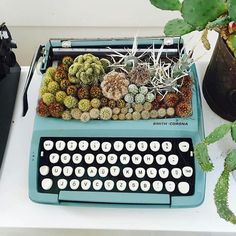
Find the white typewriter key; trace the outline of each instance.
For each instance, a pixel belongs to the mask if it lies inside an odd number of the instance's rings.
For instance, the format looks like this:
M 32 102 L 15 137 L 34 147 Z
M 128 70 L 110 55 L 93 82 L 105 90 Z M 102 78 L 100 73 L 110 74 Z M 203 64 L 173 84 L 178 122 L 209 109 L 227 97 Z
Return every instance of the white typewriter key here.
M 127 183 L 125 181 L 121 180 L 119 180 L 118 182 L 117 180 L 116 186 L 119 191 L 124 191 L 126 189 Z
M 163 183 L 160 181 L 154 181 L 153 184 L 153 189 L 157 192 L 158 192 L 162 191 L 163 187 Z
M 61 156 L 61 162 L 64 164 L 68 164 L 70 162 L 71 156 L 67 153 L 63 153 Z
M 190 147 L 189 143 L 185 141 L 179 143 L 179 148 L 181 152 L 188 152 L 188 151 Z
M 56 142 L 55 145 L 56 149 L 59 151 L 65 150 L 64 149 L 66 145 L 64 141 L 60 140 Z
M 134 141 L 127 141 L 125 145 L 126 149 L 129 151 L 133 151 L 135 149 L 136 145 Z
M 59 189 L 65 189 L 67 187 L 67 183 L 68 183 L 66 179 L 59 179 L 57 183 Z
M 49 140 L 45 140 L 43 144 L 44 149 L 47 151 L 48 151 L 52 150 L 54 142 L 53 144 L 53 141 Z
M 133 173 L 133 169 L 129 167 L 125 167 L 123 170 L 123 173 L 124 177 L 129 178 L 131 177 Z
M 160 147 L 160 143 L 157 141 L 152 141 L 150 144 L 150 149 L 154 152 L 155 152 L 159 151 Z
M 104 182 L 104 186 L 107 191 L 111 191 L 114 187 L 114 182 L 111 180 L 107 180 Z
M 162 143 L 162 150 L 166 152 L 170 152 L 172 148 L 172 143 L 168 141 L 166 141 Z
M 173 168 L 171 171 L 172 176 L 176 179 L 178 179 L 182 176 L 182 172 L 180 168 Z
M 97 151 L 100 147 L 100 142 L 96 140 L 94 140 L 90 142 L 90 147 L 92 151 Z
M 112 166 L 110 169 L 110 174 L 115 177 L 119 175 L 120 171 L 120 168 L 117 166 Z
M 93 163 L 95 158 L 93 154 L 89 153 L 87 154 L 85 154 L 84 158 L 86 163 L 88 164 L 92 164 Z
M 98 171 L 100 177 L 106 177 L 108 175 L 109 169 L 108 168 L 103 166 L 104 167 L 100 167 Z
M 55 153 L 51 153 L 49 157 L 50 162 L 53 164 L 57 163 L 59 160 L 59 154 Z
M 87 150 L 87 149 L 89 145 L 87 141 L 83 140 L 79 141 L 79 142 L 78 146 L 81 151 L 83 151 Z
M 140 167 L 136 169 L 135 172 L 136 176 L 139 178 L 143 178 L 145 175 L 145 169 L 141 167 Z
M 100 190 L 102 188 L 103 182 L 100 180 L 94 180 L 93 182 L 93 186 L 94 190 Z
M 77 147 L 77 142 L 72 140 L 67 142 L 67 147 L 69 151 L 74 151 Z
M 84 190 L 88 190 L 89 189 L 91 185 L 91 181 L 87 179 L 85 179 L 81 181 L 81 188 Z
M 144 155 L 144 163 L 148 165 L 151 165 L 153 163 L 154 159 L 153 155 L 149 154 L 145 154 L 147 155 Z
M 173 154 L 171 155 L 169 155 L 168 158 L 168 162 L 172 165 L 177 165 L 179 159 L 177 155 Z
M 128 164 L 130 160 L 130 156 L 127 154 L 122 154 L 120 157 L 120 162 L 124 165 Z
M 168 177 L 169 175 L 169 170 L 166 168 L 160 168 L 158 174 L 159 172 L 159 176 L 164 179 Z
M 155 168 L 151 167 L 152 168 L 148 168 L 147 171 L 147 176 L 150 178 L 155 178 L 157 174 L 157 170 Z
M 41 166 L 41 168 L 40 166 L 39 171 L 42 176 L 46 176 L 49 172 L 49 167 L 45 165 Z
M 84 175 L 85 171 L 86 170 L 82 167 L 76 167 L 75 170 L 75 175 L 78 177 L 82 177 Z
M 143 152 L 147 150 L 148 145 L 147 142 L 143 141 L 139 141 L 137 145 L 139 151 Z
M 124 145 L 125 144 L 121 141 L 115 141 L 113 145 L 116 152 L 117 151 L 121 151 L 123 149 Z
M 98 164 L 103 164 L 106 160 L 106 155 L 104 154 L 97 154 L 96 156 L 96 160 Z
M 73 153 L 72 160 L 74 164 L 79 164 L 82 160 L 82 155 L 77 153 L 75 153 L 74 155 Z
M 175 183 L 172 181 L 168 181 L 165 183 L 165 187 L 168 192 L 173 192 L 175 189 Z
M 162 154 L 158 154 L 156 157 L 156 160 L 157 164 L 162 165 L 164 165 L 166 161 L 166 156 Z
M 70 187 L 73 191 L 74 190 L 78 189 L 79 185 L 79 180 L 75 179 L 72 179 L 70 182 Z
M 114 164 L 116 163 L 118 158 L 116 154 L 109 154 L 107 158 L 108 159 L 108 163 L 113 165 Z
M 184 166 L 186 167 L 183 167 L 183 175 L 186 177 L 191 177 L 193 175 L 193 171 L 192 167 L 188 166 Z
M 129 189 L 132 191 L 137 191 L 137 190 L 139 186 L 139 182 L 135 180 L 131 180 L 130 182 L 129 180 Z
M 89 168 L 88 166 L 87 173 L 89 177 L 93 177 L 96 176 L 97 172 L 97 168 L 92 166 L 90 166 Z
M 41 187 L 45 190 L 50 190 L 52 186 L 53 182 L 52 179 L 48 178 L 44 178 L 46 179 L 43 179 L 41 183 Z
M 190 188 L 189 184 L 186 182 L 180 182 L 178 185 L 178 190 L 183 194 L 187 194 L 189 192 Z
M 59 176 L 61 174 L 62 170 L 63 169 L 59 166 L 53 166 L 52 168 L 52 172 L 53 176 Z
M 68 177 L 69 176 L 71 176 L 73 172 L 73 168 L 70 166 L 65 166 L 63 169 L 63 174 Z
M 142 181 L 140 184 L 140 186 L 141 190 L 145 192 L 149 191 L 150 187 L 150 182 L 146 181 Z
M 103 142 L 101 146 L 104 153 L 105 152 L 109 152 L 111 148 L 111 143 L 109 142 Z
M 131 158 L 133 163 L 133 164 L 138 165 L 140 164 L 142 160 L 142 156 L 138 154 L 134 154 L 134 156 L 133 154 Z

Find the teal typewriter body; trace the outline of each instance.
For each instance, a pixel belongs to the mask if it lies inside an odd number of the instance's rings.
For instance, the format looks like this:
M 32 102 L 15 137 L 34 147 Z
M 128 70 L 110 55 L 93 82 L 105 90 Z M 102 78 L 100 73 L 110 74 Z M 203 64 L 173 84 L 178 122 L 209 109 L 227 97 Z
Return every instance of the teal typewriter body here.
M 92 120 L 86 123 L 75 120 L 66 121 L 58 118 L 44 118 L 36 114 L 34 123 L 29 162 L 29 196 L 31 200 L 40 203 L 68 205 L 97 205 L 122 207 L 126 206 L 147 207 L 194 207 L 199 205 L 204 201 L 205 187 L 205 176 L 194 157 L 193 147 L 204 137 L 204 133 L 202 113 L 198 79 L 194 63 L 189 71 L 194 81 L 192 91 L 192 115 L 185 118 L 176 117 L 171 118 L 140 120 Z M 117 40 L 78 40 L 63 49 L 61 40 L 55 40 L 46 45 L 45 58 L 49 58 L 53 47 L 57 49 L 55 54 L 65 54 L 64 49 L 69 50 L 73 53 L 84 49 L 94 52 L 95 48 L 99 48 L 98 54 L 102 48 L 132 45 L 133 39 Z M 163 39 L 140 39 L 139 45 L 154 45 L 158 48 L 163 43 Z M 41 69 L 45 71 L 49 62 L 45 59 Z M 53 185 L 55 176 L 57 185 Z M 179 42 L 172 47 L 179 47 Z M 169 54 L 173 53 L 170 47 Z

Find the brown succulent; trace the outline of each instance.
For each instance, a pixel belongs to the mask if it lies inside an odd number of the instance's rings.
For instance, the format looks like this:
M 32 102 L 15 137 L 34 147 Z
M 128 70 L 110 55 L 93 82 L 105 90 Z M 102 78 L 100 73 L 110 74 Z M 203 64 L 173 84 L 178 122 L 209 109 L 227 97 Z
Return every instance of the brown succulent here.
M 150 76 L 151 78 L 150 72 L 147 65 L 143 64 L 139 64 L 139 65 L 131 70 L 130 75 L 129 73 L 131 83 L 133 83 L 139 86 L 146 85 L 150 80 Z
M 170 92 L 171 93 L 167 93 L 164 98 L 163 100 L 165 105 L 168 107 L 175 107 L 179 101 L 179 97 L 176 93 Z
M 101 98 L 102 94 L 102 91 L 100 87 L 95 85 L 93 86 L 92 86 L 90 90 L 90 94 L 91 98 Z
M 38 103 L 37 110 L 37 112 L 40 116 L 45 117 L 49 116 L 50 115 L 48 107 L 41 99 Z
M 83 87 L 82 87 L 78 89 L 78 98 L 81 99 L 89 99 L 90 96 L 89 87 L 87 86 Z
M 48 107 L 50 113 L 52 117 L 56 117 L 57 118 L 61 117 L 62 114 L 64 110 L 64 106 L 62 104 L 54 102 L 55 103 L 51 103 Z
M 68 86 L 72 85 L 71 84 L 69 80 L 68 79 L 64 79 L 60 82 L 60 86 L 61 90 L 66 91 Z
M 176 113 L 177 116 L 182 117 L 187 117 L 191 115 L 192 113 L 192 107 L 190 103 L 186 102 L 180 102 L 176 107 L 175 109 Z
M 192 98 L 192 89 L 188 87 L 182 87 L 180 90 L 180 95 L 182 100 L 186 102 L 191 102 Z

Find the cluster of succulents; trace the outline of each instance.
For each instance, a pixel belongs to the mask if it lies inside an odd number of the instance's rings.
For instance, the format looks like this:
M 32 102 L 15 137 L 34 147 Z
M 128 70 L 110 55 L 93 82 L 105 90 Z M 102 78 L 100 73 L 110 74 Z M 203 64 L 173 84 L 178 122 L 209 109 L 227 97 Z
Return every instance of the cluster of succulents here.
M 84 122 L 95 119 L 106 120 L 133 120 L 162 118 L 179 116 L 184 117 L 190 116 L 192 112 L 191 102 L 192 96 L 192 79 L 188 76 L 181 77 L 178 81 L 179 91 L 169 92 L 164 95 L 157 93 L 152 87 L 150 82 L 152 75 L 149 64 L 137 61 L 127 73 L 118 69 L 111 70 L 111 62 L 105 58 L 99 58 L 91 54 L 78 55 L 75 59 L 69 56 L 65 56 L 57 67 L 49 67 L 44 74 L 40 90 L 40 98 L 38 104 L 37 111 L 40 116 L 60 118 L 67 120 L 75 119 Z

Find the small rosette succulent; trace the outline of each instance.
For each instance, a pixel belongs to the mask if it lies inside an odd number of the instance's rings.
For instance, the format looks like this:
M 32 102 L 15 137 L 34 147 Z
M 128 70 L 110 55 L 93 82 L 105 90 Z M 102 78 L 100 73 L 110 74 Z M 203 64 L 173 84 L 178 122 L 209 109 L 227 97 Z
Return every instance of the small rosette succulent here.
M 130 80 L 131 82 L 139 86 L 145 85 L 150 81 L 151 75 L 147 65 L 145 64 L 140 64 L 138 65 L 132 69 L 130 73 L 129 72 Z
M 117 101 L 127 94 L 128 92 L 128 88 L 129 82 L 124 73 L 121 73 L 113 71 L 104 76 L 103 82 L 101 84 L 102 92 L 104 96 L 110 99 Z

